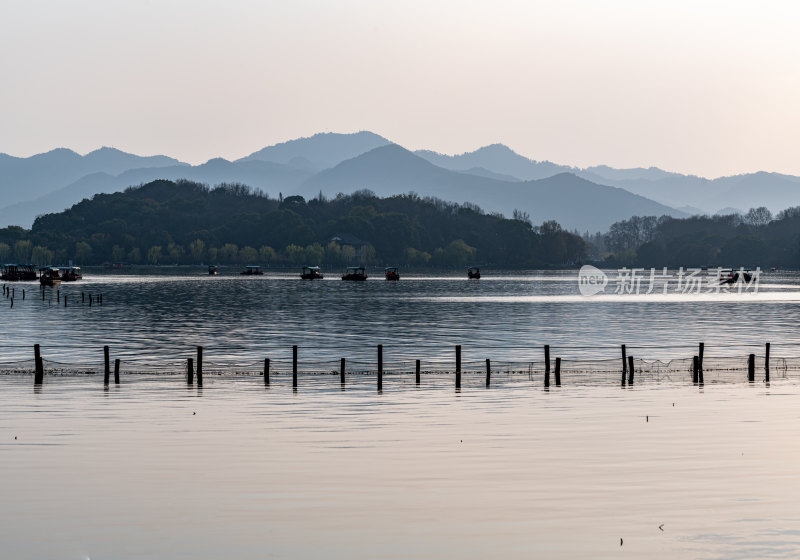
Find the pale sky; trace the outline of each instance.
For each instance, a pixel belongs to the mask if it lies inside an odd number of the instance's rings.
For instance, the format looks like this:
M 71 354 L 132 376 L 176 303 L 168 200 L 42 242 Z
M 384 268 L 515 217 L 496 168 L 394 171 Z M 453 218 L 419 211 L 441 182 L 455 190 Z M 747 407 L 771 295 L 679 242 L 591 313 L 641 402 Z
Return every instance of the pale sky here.
M 144 155 L 166 154 L 194 164 L 216 157 L 236 159 L 271 144 L 319 132 L 374 131 L 410 149 L 424 148 L 453 154 L 501 141 L 527 157 L 583 167 L 602 163 L 617 167 L 652 166 L 711 177 L 761 170 L 800 174 L 800 2 L 675 1 L 468 1 L 294 0 L 288 1 L 74 0 L 66 1 L 0 0 L 0 151 L 22 157 L 64 146 L 82 154 L 105 145 Z

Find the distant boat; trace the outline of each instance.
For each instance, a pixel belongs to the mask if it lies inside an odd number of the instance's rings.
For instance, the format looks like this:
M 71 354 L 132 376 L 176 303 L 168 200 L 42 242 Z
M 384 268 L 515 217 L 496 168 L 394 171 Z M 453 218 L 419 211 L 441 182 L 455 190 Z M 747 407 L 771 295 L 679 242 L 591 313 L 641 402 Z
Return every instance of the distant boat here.
M 35 266 L 32 264 L 4 264 L 2 267 L 2 274 L 0 274 L 0 279 L 7 281 L 34 281 L 38 279 L 38 277 Z
M 468 278 L 471 279 L 480 279 L 481 277 L 480 269 L 477 267 L 472 267 L 468 269 Z
M 249 265 L 245 267 L 245 269 L 239 274 L 246 275 L 261 275 L 264 273 L 260 271 L 260 267 L 255 265 Z
M 217 275 L 218 270 L 216 265 L 209 265 L 208 268 L 208 274 L 211 275 Z
M 61 281 L 60 270 L 55 267 L 44 267 L 39 270 L 40 273 L 39 278 L 41 286 L 49 286 L 60 285 Z
M 82 279 L 82 275 L 80 267 L 68 267 L 61 270 L 61 280 L 64 282 L 76 281 Z
M 341 278 L 342 280 L 353 281 L 364 281 L 368 278 L 365 272 L 365 267 L 354 267 L 347 267 L 345 274 Z
M 319 266 L 304 266 L 300 275 L 301 279 L 311 280 L 318 279 L 323 279 L 323 275 Z
M 386 267 L 385 270 L 385 279 L 388 281 L 395 281 L 400 279 L 398 267 Z
M 731 269 L 721 269 L 719 280 L 721 284 L 733 284 L 737 282 L 741 279 L 744 281 L 749 283 L 752 279 L 752 271 L 749 269 L 741 269 L 737 270 Z

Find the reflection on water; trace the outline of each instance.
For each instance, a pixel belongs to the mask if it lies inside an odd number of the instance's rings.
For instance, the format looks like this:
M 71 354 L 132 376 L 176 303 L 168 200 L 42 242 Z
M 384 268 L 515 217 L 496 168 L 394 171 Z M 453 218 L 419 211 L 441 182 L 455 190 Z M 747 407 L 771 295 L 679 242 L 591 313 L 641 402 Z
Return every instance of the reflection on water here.
M 92 378 L 57 378 L 35 393 L 26 377 L 0 377 L 0 536 L 4 557 L 21 559 L 262 558 L 578 558 L 796 558 L 800 547 L 796 504 L 800 496 L 797 402 L 800 388 L 796 383 L 719 385 L 700 389 L 683 383 L 624 389 L 612 386 L 566 387 L 546 393 L 521 380 L 514 388 L 489 389 L 469 388 L 455 395 L 449 381 L 433 376 L 420 388 L 387 384 L 378 396 L 371 380 L 354 378 L 344 392 L 328 377 L 308 377 L 295 395 L 285 381 L 265 390 L 256 378 L 218 378 L 203 389 L 186 388 L 177 377 L 133 377 L 106 392 Z
M 303 283 L 296 275 L 268 273 L 262 277 L 218 276 L 88 276 L 85 282 L 61 286 L 61 295 L 68 295 L 68 308 L 48 289 L 43 302 L 35 285 L 28 284 L 28 298 L 10 307 L 5 299 L 0 306 L 5 328 L 0 339 L 1 360 L 30 359 L 32 343 L 41 343 L 46 360 L 68 364 L 101 363 L 103 345 L 108 344 L 127 368 L 146 365 L 178 370 L 197 344 L 205 346 L 208 363 L 227 363 L 234 369 L 257 370 L 265 357 L 271 357 L 278 367 L 286 367 L 294 344 L 300 345 L 301 364 L 319 364 L 319 368 L 337 369 L 340 356 L 361 364 L 374 363 L 374 345 L 383 344 L 387 369 L 398 362 L 451 360 L 452 345 L 462 344 L 466 359 L 531 360 L 545 343 L 558 348 L 560 357 L 569 358 L 617 358 L 619 344 L 642 348 L 636 356 L 665 359 L 690 356 L 697 343 L 704 340 L 708 355 L 749 352 L 770 340 L 774 354 L 800 355 L 797 331 L 800 278 L 797 274 L 766 274 L 757 295 L 663 295 L 579 297 L 576 271 L 535 272 L 506 275 L 486 273 L 478 282 L 459 276 L 418 277 L 407 275 L 398 283 L 377 279 L 353 283 L 332 279 Z M 81 293 L 103 294 L 103 306 L 80 304 Z

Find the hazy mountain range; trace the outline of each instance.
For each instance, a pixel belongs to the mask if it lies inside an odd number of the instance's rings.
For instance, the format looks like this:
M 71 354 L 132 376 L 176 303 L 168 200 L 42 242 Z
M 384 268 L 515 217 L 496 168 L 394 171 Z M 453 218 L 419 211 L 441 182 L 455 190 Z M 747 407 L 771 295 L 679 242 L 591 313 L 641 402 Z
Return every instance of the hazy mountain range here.
M 502 212 L 509 217 L 515 208 L 529 214 L 535 224 L 553 218 L 567 228 L 593 231 L 606 229 L 612 222 L 635 215 L 672 215 L 678 217 L 696 213 L 714 213 L 725 207 L 745 210 L 764 205 L 775 211 L 800 203 L 800 177 L 763 172 L 711 180 L 664 171 L 656 168 L 616 169 L 605 166 L 578 168 L 529 159 L 498 143 L 468 153 L 452 156 L 425 150 L 411 152 L 370 131 L 351 134 L 325 133 L 268 146 L 233 162 L 218 158 L 195 167 L 166 156 L 141 157 L 105 147 L 83 156 L 65 148 L 22 159 L 0 153 L 0 227 L 15 225 L 30 226 L 37 215 L 62 210 L 99 192 L 114 192 L 156 179 L 189 179 L 206 183 L 239 182 L 261 189 L 273 196 L 299 194 L 309 197 L 322 193 L 329 196 L 367 188 L 382 196 L 411 192 L 458 202 L 473 202 L 488 212 Z

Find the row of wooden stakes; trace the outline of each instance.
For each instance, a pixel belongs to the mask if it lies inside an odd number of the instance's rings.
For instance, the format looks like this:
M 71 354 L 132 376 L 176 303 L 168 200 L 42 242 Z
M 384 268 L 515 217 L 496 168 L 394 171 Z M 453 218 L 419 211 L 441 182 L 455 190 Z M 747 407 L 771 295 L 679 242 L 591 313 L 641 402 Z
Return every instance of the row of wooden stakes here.
M 2 287 L 3 296 L 10 300 L 10 307 L 13 308 L 15 299 L 15 287 L 9 287 L 4 284 Z M 91 308 L 94 302 L 99 305 L 103 305 L 103 293 L 94 295 L 90 293 L 88 295 L 88 304 Z M 41 286 L 40 289 L 42 302 L 46 300 L 46 293 L 45 286 Z M 56 289 L 57 303 L 61 304 L 61 296 L 60 289 Z M 81 302 L 82 304 L 86 303 L 87 295 L 85 292 L 81 292 Z M 68 298 L 67 294 L 63 294 L 63 303 L 64 307 L 68 307 Z M 26 298 L 26 289 L 21 289 L 23 302 Z
M 196 358 L 187 358 L 187 385 L 193 385 L 196 379 L 198 388 L 203 386 L 203 346 L 197 346 Z M 634 357 L 626 354 L 626 346 L 622 344 L 622 375 L 621 382 L 622 386 L 634 384 Z M 693 356 L 692 378 L 694 384 L 704 384 L 703 366 L 704 344 L 700 342 L 698 355 Z M 39 344 L 34 344 L 35 369 L 34 382 L 37 386 L 43 382 L 44 370 Z M 550 345 L 544 345 L 544 388 L 551 386 L 551 372 Z M 455 345 L 455 388 L 460 390 L 462 373 L 461 345 Z M 382 391 L 383 381 L 383 345 L 378 344 L 377 349 L 377 388 Z M 292 350 L 292 388 L 298 387 L 298 345 L 293 345 Z M 109 346 L 104 346 L 104 384 L 109 385 L 111 372 Z M 561 387 L 561 358 L 556 356 L 553 380 L 556 387 Z M 755 354 L 748 354 L 748 381 L 755 382 Z M 263 380 L 266 386 L 270 386 L 270 358 L 264 358 Z M 766 343 L 765 364 L 765 381 L 769 382 L 769 367 L 770 343 Z M 114 359 L 114 384 L 120 384 L 120 359 Z M 346 358 L 340 358 L 340 382 L 344 386 L 346 375 Z M 491 360 L 486 358 L 485 385 L 489 388 L 491 381 Z M 421 360 L 417 359 L 415 363 L 415 381 L 418 386 L 421 381 Z

